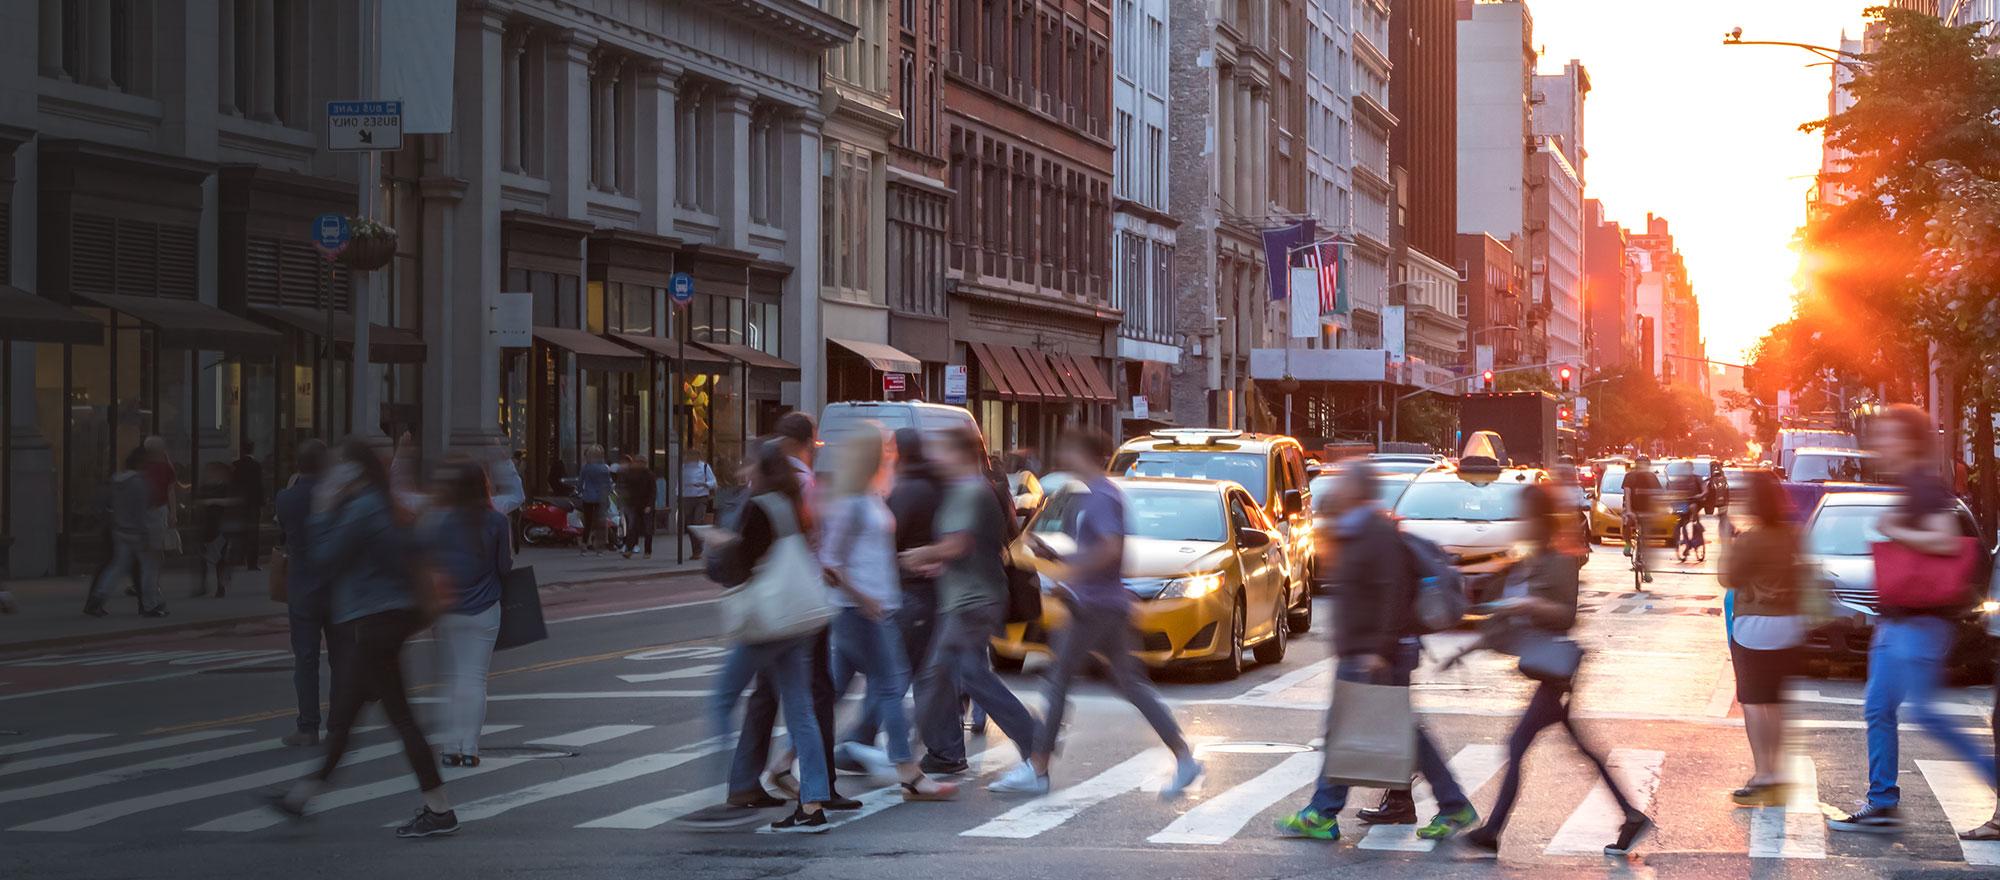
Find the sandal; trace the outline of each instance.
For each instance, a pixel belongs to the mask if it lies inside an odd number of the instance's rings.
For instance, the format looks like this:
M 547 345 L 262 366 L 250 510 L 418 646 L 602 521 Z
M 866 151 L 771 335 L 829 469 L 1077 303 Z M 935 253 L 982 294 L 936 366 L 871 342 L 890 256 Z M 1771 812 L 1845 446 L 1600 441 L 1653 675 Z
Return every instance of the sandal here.
M 457 767 L 461 766 L 462 756 L 457 754 L 447 753 L 442 756 L 442 764 L 446 767 Z
M 1958 838 L 1965 841 L 1993 841 L 2000 840 L 2000 819 L 1994 819 L 1981 825 L 1958 834 Z
M 914 778 L 900 782 L 904 801 L 946 801 L 954 799 L 959 787 L 953 783 L 933 783 L 934 789 L 927 791 L 920 788 L 920 784 L 930 780 L 921 774 Z

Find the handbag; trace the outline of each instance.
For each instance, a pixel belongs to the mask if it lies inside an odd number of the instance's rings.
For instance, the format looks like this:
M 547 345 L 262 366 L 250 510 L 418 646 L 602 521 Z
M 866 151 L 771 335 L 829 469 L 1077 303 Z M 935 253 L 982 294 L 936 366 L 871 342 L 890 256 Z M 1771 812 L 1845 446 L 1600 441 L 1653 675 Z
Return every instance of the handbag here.
M 494 650 L 505 650 L 547 639 L 547 631 L 536 577 L 533 566 L 521 566 L 501 574 L 500 622 Z
M 1409 789 L 1415 761 L 1415 721 L 1408 688 L 1343 680 L 1335 682 L 1328 716 L 1322 777 L 1334 783 L 1401 790 Z
M 288 603 L 288 587 L 289 559 L 283 547 L 274 547 L 267 565 L 267 573 L 269 597 L 273 602 Z
M 780 641 L 810 634 L 824 628 L 836 613 L 824 570 L 814 556 L 790 506 L 767 493 L 751 498 L 769 517 L 775 537 L 770 547 L 755 564 L 748 580 L 724 592 L 719 600 L 724 631 L 736 642 L 757 644 Z
M 1978 539 L 1961 536 L 1959 551 L 1952 556 L 1940 556 L 1924 553 L 1894 541 L 1873 542 L 1870 547 L 1875 566 L 1875 586 L 1881 606 L 1908 609 L 1932 609 L 1949 608 L 1969 603 L 1971 596 L 1970 584 L 1979 551 Z
M 1539 682 L 1554 683 L 1567 683 L 1573 680 L 1579 670 L 1583 655 L 1582 647 L 1570 638 L 1535 630 L 1523 630 L 1512 646 L 1518 659 L 1518 670 L 1523 676 Z

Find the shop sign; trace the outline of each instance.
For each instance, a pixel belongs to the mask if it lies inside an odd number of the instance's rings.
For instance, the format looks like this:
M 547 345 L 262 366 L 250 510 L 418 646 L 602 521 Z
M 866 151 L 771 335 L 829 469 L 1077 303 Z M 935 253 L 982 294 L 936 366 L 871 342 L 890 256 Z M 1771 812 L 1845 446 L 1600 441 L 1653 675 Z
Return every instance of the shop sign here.
M 315 405 L 315 385 L 314 372 L 312 368 L 296 365 L 293 369 L 294 393 L 294 421 L 297 428 L 307 430 L 314 429 Z
M 492 315 L 492 326 L 490 330 L 497 346 L 501 348 L 529 348 L 532 344 L 532 319 L 533 297 L 532 293 L 499 293 L 494 296 L 494 304 L 490 307 Z
M 944 367 L 943 387 L 943 395 L 946 403 L 961 405 L 966 403 L 968 398 L 968 374 L 966 365 L 949 364 Z
M 883 392 L 890 394 L 904 394 L 907 387 L 907 379 L 904 373 L 884 373 L 882 381 Z
M 1134 419 L 1144 420 L 1150 418 L 1150 407 L 1148 398 L 1143 395 L 1134 395 L 1131 401 L 1131 408 Z

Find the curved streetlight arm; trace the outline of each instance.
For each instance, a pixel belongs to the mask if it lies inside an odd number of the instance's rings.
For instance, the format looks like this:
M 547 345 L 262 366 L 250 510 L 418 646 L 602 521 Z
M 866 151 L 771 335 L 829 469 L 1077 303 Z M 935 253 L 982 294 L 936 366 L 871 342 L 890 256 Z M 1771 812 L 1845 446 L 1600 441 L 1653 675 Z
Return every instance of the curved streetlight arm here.
M 1741 38 L 1740 29 L 1723 36 L 1723 46 L 1782 46 L 1802 49 L 1821 56 L 1831 63 L 1840 65 L 1865 66 L 1865 58 L 1860 54 L 1836 48 L 1789 41 L 1745 40 Z

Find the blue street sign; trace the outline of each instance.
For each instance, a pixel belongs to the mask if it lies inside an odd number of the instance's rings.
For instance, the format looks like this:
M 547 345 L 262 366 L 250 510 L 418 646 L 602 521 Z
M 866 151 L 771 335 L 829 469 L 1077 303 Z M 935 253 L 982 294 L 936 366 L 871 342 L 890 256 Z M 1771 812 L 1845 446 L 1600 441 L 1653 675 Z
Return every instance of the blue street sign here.
M 324 213 L 314 218 L 312 222 L 311 238 L 314 244 L 321 252 L 330 256 L 337 254 L 347 246 L 351 233 L 351 227 L 346 217 L 336 213 Z
M 670 277 L 669 292 L 675 307 L 684 307 L 690 303 L 694 294 L 694 285 L 692 277 L 684 272 L 676 272 Z

